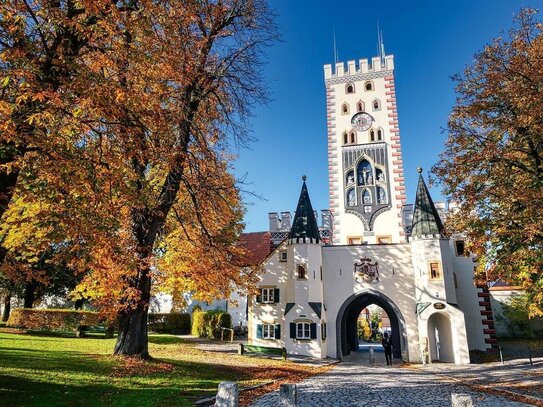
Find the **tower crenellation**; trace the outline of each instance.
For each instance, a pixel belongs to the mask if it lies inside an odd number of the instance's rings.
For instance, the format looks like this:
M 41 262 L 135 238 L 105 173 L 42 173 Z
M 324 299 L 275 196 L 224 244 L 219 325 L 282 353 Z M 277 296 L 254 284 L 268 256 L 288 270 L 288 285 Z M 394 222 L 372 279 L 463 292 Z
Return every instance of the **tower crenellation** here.
M 385 71 L 394 71 L 394 55 L 388 55 L 384 57 L 384 64 L 381 62 L 381 57 L 373 57 L 371 60 L 367 59 L 360 59 L 357 61 L 353 60 L 347 61 L 347 65 L 343 62 L 339 62 L 334 65 L 330 64 L 324 65 L 325 79 L 353 76 L 354 75 L 364 74 Z

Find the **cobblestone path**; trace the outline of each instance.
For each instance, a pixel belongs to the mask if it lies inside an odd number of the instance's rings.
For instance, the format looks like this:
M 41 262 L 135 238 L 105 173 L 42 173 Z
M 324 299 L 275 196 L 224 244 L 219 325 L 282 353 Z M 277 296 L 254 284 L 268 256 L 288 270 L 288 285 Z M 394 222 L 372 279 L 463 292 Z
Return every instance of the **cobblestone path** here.
M 298 396 L 299 406 L 309 407 L 358 406 L 386 407 L 390 406 L 451 407 L 451 393 L 459 393 L 472 395 L 476 406 L 486 407 L 525 406 L 526 404 L 510 401 L 505 398 L 484 393 L 478 393 L 460 385 L 444 383 L 439 380 L 432 371 L 417 370 L 392 366 L 363 365 L 357 358 L 367 358 L 363 355 L 358 355 L 346 362 L 342 363 L 327 373 L 310 378 L 298 384 Z M 278 391 L 263 396 L 251 405 L 255 407 L 278 407 Z

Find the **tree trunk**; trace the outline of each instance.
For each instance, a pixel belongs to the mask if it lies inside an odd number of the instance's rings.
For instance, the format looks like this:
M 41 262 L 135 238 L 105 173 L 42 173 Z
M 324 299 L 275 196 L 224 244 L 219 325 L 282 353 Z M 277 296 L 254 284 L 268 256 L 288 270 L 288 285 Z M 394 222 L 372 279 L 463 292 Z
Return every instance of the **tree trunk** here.
M 80 299 L 79 299 L 74 302 L 74 306 L 75 310 L 81 310 L 86 299 L 82 298 Z
M 151 358 L 148 351 L 148 336 L 147 321 L 148 307 L 142 305 L 135 309 L 128 310 L 118 316 L 119 328 L 119 332 L 114 350 L 114 354 L 119 355 L 137 356 L 143 359 Z
M 9 319 L 11 308 L 11 294 L 9 293 L 5 295 L 4 300 L 2 317 L 2 321 L 5 322 Z
M 26 308 L 33 308 L 33 306 L 35 299 L 35 292 L 37 287 L 36 283 L 33 281 L 31 282 L 26 284 L 24 292 L 24 303 L 23 307 Z
M 151 252 L 150 250 L 142 250 L 140 253 L 140 261 L 146 265 L 141 267 L 138 273 L 139 277 L 137 285 L 141 296 L 135 308 L 129 308 L 118 315 L 119 332 L 114 350 L 114 354 L 118 355 L 135 356 L 145 359 L 151 358 L 148 351 L 148 328 L 147 324 L 148 318 L 148 309 L 151 293 L 151 283 L 149 262 L 148 262 Z

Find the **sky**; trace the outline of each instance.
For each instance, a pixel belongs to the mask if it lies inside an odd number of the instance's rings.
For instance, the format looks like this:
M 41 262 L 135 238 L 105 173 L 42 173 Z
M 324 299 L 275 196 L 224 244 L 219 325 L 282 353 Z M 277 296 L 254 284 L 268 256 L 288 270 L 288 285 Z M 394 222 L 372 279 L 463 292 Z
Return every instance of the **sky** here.
M 234 171 L 239 178 L 247 175 L 243 189 L 260 195 L 242 194 L 247 210 L 245 217 L 246 232 L 268 231 L 268 212 L 295 211 L 302 183 L 301 178 L 305 174 L 313 209 L 328 209 L 327 137 L 323 64 L 334 64 L 333 35 L 335 31 L 339 62 L 377 56 L 377 24 L 382 30 L 386 55 L 393 54 L 395 59 L 395 78 L 400 132 L 408 203 L 413 203 L 418 176 L 416 168 L 422 166 L 425 176 L 445 147 L 447 118 L 455 102 L 454 83 L 451 76 L 462 71 L 478 51 L 512 25 L 513 16 L 523 7 L 541 7 L 542 0 L 465 0 L 415 1 L 389 0 L 385 2 L 358 0 L 329 1 L 305 0 L 270 0 L 270 5 L 279 14 L 276 20 L 282 40 L 268 50 L 268 61 L 263 74 L 272 96 L 268 105 L 254 107 L 251 122 L 252 135 L 256 140 L 248 148 L 237 151 L 238 156 Z M 432 186 L 431 191 L 435 201 L 444 200 L 439 186 Z

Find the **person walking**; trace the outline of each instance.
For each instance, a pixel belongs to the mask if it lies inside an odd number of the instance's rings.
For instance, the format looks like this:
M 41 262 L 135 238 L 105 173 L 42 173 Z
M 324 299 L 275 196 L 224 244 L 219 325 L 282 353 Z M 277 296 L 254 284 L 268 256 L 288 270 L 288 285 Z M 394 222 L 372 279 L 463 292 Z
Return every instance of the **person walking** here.
M 382 346 L 383 346 L 386 359 L 386 364 L 388 365 L 392 365 L 392 350 L 393 348 L 391 340 L 388 333 L 386 332 L 385 332 L 382 339 Z

